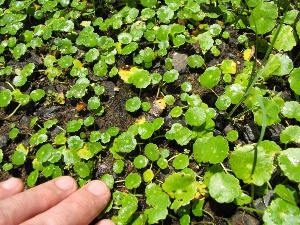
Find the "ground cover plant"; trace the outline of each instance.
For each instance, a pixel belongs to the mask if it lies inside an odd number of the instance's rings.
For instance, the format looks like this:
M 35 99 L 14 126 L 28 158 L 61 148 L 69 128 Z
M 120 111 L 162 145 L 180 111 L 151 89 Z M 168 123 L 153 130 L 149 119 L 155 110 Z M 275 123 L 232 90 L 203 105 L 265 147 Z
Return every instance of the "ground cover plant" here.
M 81 186 L 93 179 L 101 179 L 111 188 L 112 200 L 100 218 L 110 218 L 117 224 L 293 224 L 300 224 L 299 194 L 300 152 L 300 68 L 299 51 L 300 23 L 299 5 L 298 1 L 278 0 L 139 0 L 43 0 L 11 1 L 0 0 L 0 181 L 12 176 L 20 177 L 30 187 L 62 175 L 69 175 L 75 178 Z

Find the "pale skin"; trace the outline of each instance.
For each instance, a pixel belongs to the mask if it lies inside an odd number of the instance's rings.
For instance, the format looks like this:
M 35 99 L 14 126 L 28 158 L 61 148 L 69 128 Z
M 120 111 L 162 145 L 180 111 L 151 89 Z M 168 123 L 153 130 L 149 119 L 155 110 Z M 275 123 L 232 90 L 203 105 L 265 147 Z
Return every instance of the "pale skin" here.
M 20 224 L 25 225 L 88 225 L 96 217 L 101 213 L 109 201 L 111 196 L 110 191 L 106 184 L 98 180 L 92 181 L 79 189 L 74 179 L 70 177 L 63 176 L 24 191 L 24 186 L 21 180 L 16 178 L 12 178 L 0 183 L 0 224 L 11 225 L 16 225 Z M 114 223 L 110 220 L 105 219 L 96 223 L 96 225 L 114 225 Z

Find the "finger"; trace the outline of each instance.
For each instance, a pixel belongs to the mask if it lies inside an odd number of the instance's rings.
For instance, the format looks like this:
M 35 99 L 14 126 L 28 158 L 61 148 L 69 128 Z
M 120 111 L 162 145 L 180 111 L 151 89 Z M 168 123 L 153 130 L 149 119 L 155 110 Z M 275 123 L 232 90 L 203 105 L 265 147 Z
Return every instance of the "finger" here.
M 96 225 L 115 225 L 115 224 L 112 220 L 106 219 L 104 219 L 100 221 L 95 224 Z
M 69 196 L 77 190 L 77 185 L 74 179 L 70 177 L 60 177 L 55 179 L 15 195 L 9 198 L 4 199 L 0 203 L 0 224 L 12 225 L 13 224 L 19 224 L 24 221 L 38 214 L 47 210 L 63 200 Z
M 100 214 L 105 207 L 109 201 L 110 197 L 110 191 L 106 184 L 98 180 L 94 180 L 89 183 L 83 187 L 63 201 L 54 207 L 43 213 L 23 223 L 22 225 L 32 225 L 36 224 L 53 225 L 85 225 L 90 223 L 94 218 Z
M 0 183 L 0 200 L 2 200 L 6 198 L 10 197 L 18 193 L 23 191 L 24 187 L 24 186 L 21 180 L 13 177 L 5 181 Z

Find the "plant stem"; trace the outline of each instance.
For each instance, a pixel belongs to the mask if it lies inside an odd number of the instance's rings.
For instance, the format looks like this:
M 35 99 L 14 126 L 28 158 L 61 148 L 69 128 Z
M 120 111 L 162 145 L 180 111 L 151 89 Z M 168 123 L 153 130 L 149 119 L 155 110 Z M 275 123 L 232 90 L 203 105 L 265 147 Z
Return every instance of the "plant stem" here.
M 244 207 L 241 206 L 237 208 L 240 209 L 253 212 L 260 214 L 264 214 L 264 211 L 263 210 L 253 209 L 255 208 Z
M 14 115 L 19 108 L 20 108 L 21 104 L 19 102 L 19 105 L 15 108 L 13 112 L 3 119 L 6 120 L 10 118 L 10 117 Z

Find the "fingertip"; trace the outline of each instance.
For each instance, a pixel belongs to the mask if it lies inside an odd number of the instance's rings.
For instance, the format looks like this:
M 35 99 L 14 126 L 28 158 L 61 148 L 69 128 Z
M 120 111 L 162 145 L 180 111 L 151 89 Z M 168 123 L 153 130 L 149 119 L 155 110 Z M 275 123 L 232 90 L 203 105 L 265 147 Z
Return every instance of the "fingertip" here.
M 112 220 L 106 219 L 104 219 L 100 221 L 95 224 L 96 225 L 115 225 L 115 224 Z
M 14 190 L 19 189 L 17 190 L 23 189 L 23 186 L 24 188 L 22 181 L 18 178 L 13 177 L 9 178 L 9 179 L 5 181 L 0 183 L 1 187 L 6 190 Z
M 93 180 L 87 184 L 87 190 L 94 195 L 99 196 L 107 196 L 107 198 L 110 198 L 110 190 L 108 186 L 103 182 L 99 180 Z
M 56 178 L 54 182 L 56 186 L 60 189 L 64 191 L 77 189 L 77 185 L 76 181 L 72 178 L 68 176 L 64 176 Z

